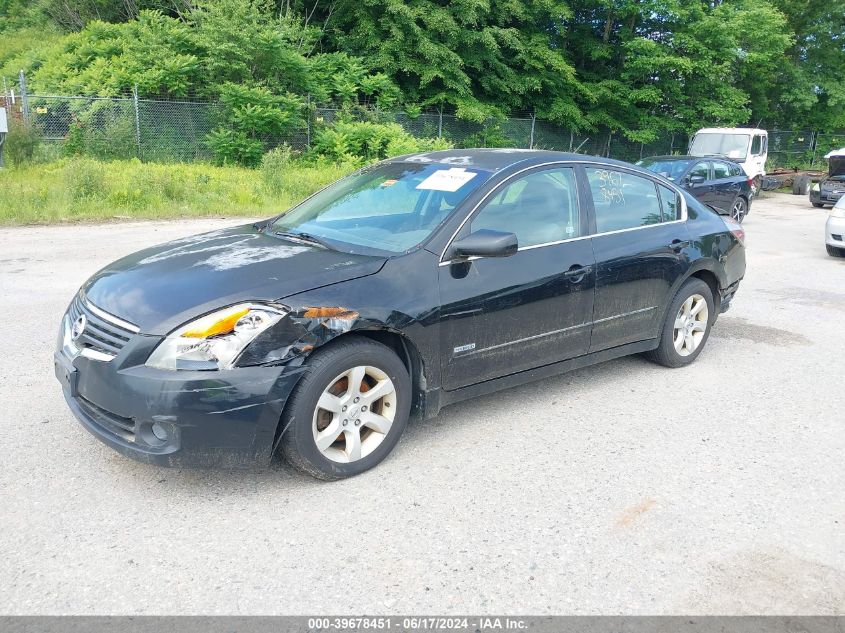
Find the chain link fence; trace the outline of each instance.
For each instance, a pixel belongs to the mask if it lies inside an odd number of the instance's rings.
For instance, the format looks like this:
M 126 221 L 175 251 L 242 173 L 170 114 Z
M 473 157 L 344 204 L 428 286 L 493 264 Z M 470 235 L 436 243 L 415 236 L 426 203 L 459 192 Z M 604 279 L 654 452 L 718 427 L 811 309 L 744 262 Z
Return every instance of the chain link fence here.
M 223 109 L 218 103 L 141 99 L 135 96 L 119 98 L 31 95 L 24 93 L 14 97 L 5 94 L 5 103 L 11 111 L 11 125 L 27 123 L 45 140 L 59 145 L 64 153 L 86 154 L 104 159 L 134 158 L 159 162 L 186 162 L 212 160 L 214 156 L 208 142 L 209 134 L 223 123 Z M 507 147 L 557 150 L 609 157 L 631 162 L 647 156 L 687 152 L 687 135 L 668 132 L 653 142 L 645 144 L 632 141 L 610 131 L 577 132 L 529 115 L 492 120 L 482 123 L 465 120 L 443 112 L 426 112 L 416 115 L 400 112 L 355 110 L 351 112 L 330 107 L 314 107 L 309 104 L 303 106 L 304 125 L 283 136 L 262 139 L 268 149 L 284 143 L 299 151 L 309 150 L 318 131 L 343 117 L 385 123 L 396 123 L 413 136 L 446 139 L 458 147 Z M 819 133 L 807 130 L 771 130 L 769 134 L 769 168 L 823 166 L 825 153 L 845 145 L 845 133 Z

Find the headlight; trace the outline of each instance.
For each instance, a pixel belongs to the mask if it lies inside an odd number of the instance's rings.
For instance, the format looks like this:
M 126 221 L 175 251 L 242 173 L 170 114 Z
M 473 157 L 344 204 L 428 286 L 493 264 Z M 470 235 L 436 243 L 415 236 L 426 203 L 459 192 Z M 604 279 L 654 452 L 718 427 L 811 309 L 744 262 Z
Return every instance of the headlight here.
M 813 184 L 811 188 L 811 191 L 815 192 L 819 192 L 820 190 L 820 183 L 816 182 L 818 183 Z
M 231 369 L 239 355 L 255 337 L 282 319 L 287 313 L 283 308 L 266 304 L 244 303 L 226 308 L 204 316 L 178 328 L 166 337 L 156 348 L 146 362 L 147 366 L 171 370 L 187 369 L 200 370 Z
M 832 217 L 841 218 L 845 218 L 845 206 L 840 206 L 842 205 L 837 204 L 830 210 L 829 215 Z

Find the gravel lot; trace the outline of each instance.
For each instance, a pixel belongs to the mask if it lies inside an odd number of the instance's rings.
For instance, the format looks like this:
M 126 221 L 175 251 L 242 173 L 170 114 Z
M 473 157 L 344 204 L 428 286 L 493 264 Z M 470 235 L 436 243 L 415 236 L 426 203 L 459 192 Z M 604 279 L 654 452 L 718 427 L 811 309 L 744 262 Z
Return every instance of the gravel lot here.
M 0 449 L 0 614 L 117 614 L 506 613 L 519 614 L 845 614 L 845 396 L 843 354 L 845 310 L 845 261 L 827 257 L 822 239 L 826 212 L 810 208 L 805 198 L 772 193 L 755 203 L 747 220 L 748 273 L 730 312 L 720 318 L 704 353 L 692 367 L 669 371 L 634 356 L 447 408 L 434 420 L 412 424 L 391 459 L 364 475 L 340 483 L 320 483 L 280 467 L 244 472 L 165 470 L 132 462 L 102 445 L 77 424 L 65 406 L 52 371 L 52 353 L 60 316 L 76 288 L 99 267 L 136 249 L 187 234 L 238 223 L 244 219 L 0 229 L 0 321 L 7 329 L 0 365 L 0 406 L 4 429 Z

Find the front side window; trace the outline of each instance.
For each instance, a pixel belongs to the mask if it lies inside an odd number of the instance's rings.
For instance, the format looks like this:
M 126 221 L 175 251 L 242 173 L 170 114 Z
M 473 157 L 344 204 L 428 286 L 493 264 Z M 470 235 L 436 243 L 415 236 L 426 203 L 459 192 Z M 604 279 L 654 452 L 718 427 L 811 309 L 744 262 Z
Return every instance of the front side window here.
M 701 177 L 706 181 L 710 179 L 710 162 L 699 162 L 690 170 L 689 175 L 690 178 L 697 177 Z
M 758 155 L 762 153 L 762 137 L 756 134 L 753 138 L 751 148 L 751 155 Z
M 519 247 L 532 246 L 577 237 L 581 234 L 576 182 L 573 169 L 567 167 L 538 171 L 512 181 L 500 188 L 470 222 L 470 230 L 488 229 L 516 234 Z
M 628 229 L 660 223 L 663 219 L 655 182 L 629 173 L 603 168 L 587 168 L 587 174 L 595 209 L 597 232 L 601 233 L 605 232 Z
M 356 173 L 335 183 L 281 216 L 267 228 L 274 233 L 303 233 L 319 238 L 339 250 L 354 252 L 370 250 L 397 253 L 405 252 L 424 241 L 470 193 L 489 178 L 489 172 L 467 167 L 454 167 L 447 165 L 396 162 L 379 164 Z

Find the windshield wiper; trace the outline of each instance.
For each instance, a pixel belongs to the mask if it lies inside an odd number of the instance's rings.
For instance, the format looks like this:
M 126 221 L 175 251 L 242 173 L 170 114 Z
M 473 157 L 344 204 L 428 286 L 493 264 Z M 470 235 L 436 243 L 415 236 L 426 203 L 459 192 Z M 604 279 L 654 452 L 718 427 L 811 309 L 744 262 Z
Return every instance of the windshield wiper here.
M 272 233 L 276 236 L 305 242 L 317 245 L 328 250 L 336 250 L 323 239 L 305 232 L 275 231 Z

